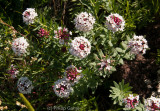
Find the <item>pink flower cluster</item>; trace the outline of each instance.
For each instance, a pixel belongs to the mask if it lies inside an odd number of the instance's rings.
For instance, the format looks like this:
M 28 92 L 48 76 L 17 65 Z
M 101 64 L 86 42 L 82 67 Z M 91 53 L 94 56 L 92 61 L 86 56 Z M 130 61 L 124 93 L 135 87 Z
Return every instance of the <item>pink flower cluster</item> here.
M 35 11 L 35 9 L 33 8 L 28 8 L 23 12 L 22 16 L 23 14 L 23 22 L 27 24 L 27 25 L 32 24 L 33 24 L 35 19 L 38 15 Z
M 43 36 L 48 37 L 49 35 L 49 31 L 46 30 L 41 28 L 38 33 L 39 35 L 39 37 L 45 37 Z
M 9 69 L 8 72 L 10 75 L 11 73 L 11 78 L 13 79 L 17 77 L 17 74 L 20 72 L 15 68 L 16 67 L 12 64 Z
M 71 65 L 67 67 L 64 73 L 64 78 L 58 80 L 54 83 L 55 85 L 54 84 L 53 89 L 56 95 L 62 98 L 65 97 L 69 97 L 70 93 L 73 92 L 73 88 L 70 86 L 72 86 L 76 83 L 77 83 L 80 78 L 82 78 L 83 75 L 81 74 L 81 70 L 79 70 L 73 65 Z
M 59 43 L 62 44 L 67 44 L 69 42 L 70 38 L 70 37 L 72 34 L 72 32 L 70 31 L 68 31 L 68 29 L 64 27 L 65 28 L 59 27 L 57 28 L 59 29 L 54 31 L 55 35 L 55 38 L 59 38 Z
M 103 68 L 109 71 L 111 70 L 112 66 L 110 66 L 111 62 L 112 61 L 108 58 L 107 60 L 105 55 L 104 57 L 103 55 L 103 59 L 100 60 L 99 58 L 99 60 L 102 62 L 97 64 L 101 66 L 99 69 L 100 70 L 104 69 Z
M 130 40 L 128 44 L 128 48 L 131 48 L 131 53 L 136 55 L 139 54 L 145 54 L 147 49 L 148 47 L 149 49 L 147 42 L 147 40 L 142 36 L 138 36 L 134 35 L 134 37 Z
M 67 67 L 65 72 L 64 73 L 66 80 L 72 84 L 73 86 L 73 84 L 78 82 L 78 80 L 82 77 L 81 70 L 78 70 L 75 66 L 71 65 Z
M 77 16 L 74 20 L 74 22 L 76 29 L 80 31 L 87 32 L 93 29 L 93 26 L 95 22 L 95 19 L 92 15 L 92 14 L 86 12 L 82 12 L 78 15 Z
M 56 95 L 62 98 L 65 97 L 69 97 L 69 96 L 73 89 L 72 90 L 71 84 L 66 81 L 64 77 L 63 79 L 60 79 L 54 83 L 55 85 L 54 84 L 53 89 Z
M 139 95 L 134 97 L 133 94 L 129 94 L 129 97 L 128 97 L 124 99 L 123 98 L 124 105 L 125 103 L 125 108 L 134 109 L 139 103 Z
M 89 41 L 87 41 L 89 40 L 82 36 L 79 37 L 75 37 L 73 41 L 72 39 L 72 43 L 71 41 L 70 46 L 69 52 L 73 55 L 80 58 L 81 59 L 85 58 L 90 54 L 91 50 L 91 45 Z
M 107 18 L 106 16 L 106 24 L 109 30 L 113 30 L 111 31 L 116 32 L 120 30 L 121 31 L 123 31 L 125 25 L 125 21 L 124 21 L 123 17 L 116 13 L 114 14 L 111 13 Z

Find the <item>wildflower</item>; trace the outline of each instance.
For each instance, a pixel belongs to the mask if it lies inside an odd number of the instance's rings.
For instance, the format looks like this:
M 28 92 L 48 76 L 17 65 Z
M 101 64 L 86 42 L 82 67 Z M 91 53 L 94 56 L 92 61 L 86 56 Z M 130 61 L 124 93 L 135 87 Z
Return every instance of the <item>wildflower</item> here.
M 125 108 L 134 109 L 139 103 L 139 95 L 134 97 L 133 94 L 129 94 L 129 97 L 128 97 L 124 99 L 123 98 L 124 105 L 125 103 Z
M 153 96 L 149 97 L 151 98 L 145 99 L 145 107 L 146 111 L 155 111 L 158 110 L 156 111 L 160 110 L 160 98 L 152 97 Z
M 93 26 L 95 22 L 95 18 L 89 13 L 85 12 L 82 12 L 78 15 L 77 16 L 74 20 L 74 22 L 76 29 L 80 31 L 87 32 L 91 30 L 92 28 L 93 30 Z
M 68 82 L 63 78 L 64 79 L 60 79 L 54 83 L 54 85 L 53 89 L 56 95 L 62 98 L 65 97 L 66 98 L 67 96 L 68 98 L 73 89 L 71 88 L 71 84 Z
M 6 110 L 9 108 L 6 106 L 4 106 L 3 109 Z
M 29 24 L 33 24 L 34 22 L 35 17 L 38 16 L 37 13 L 36 13 L 34 8 L 28 8 L 23 12 L 22 16 L 23 14 L 23 22 L 27 24 L 28 25 Z
M 99 60 L 102 62 L 97 64 L 101 66 L 99 69 L 100 70 L 102 70 L 104 68 L 109 71 L 110 71 L 112 67 L 110 66 L 111 62 L 111 60 L 110 59 L 106 59 L 106 56 L 103 56 L 103 59 Z
M 22 104 L 18 101 L 16 101 L 16 105 L 19 106 Z
M 73 40 L 72 41 L 70 45 L 70 47 L 69 52 L 73 55 L 78 57 L 82 59 L 83 58 L 87 57 L 88 54 L 90 54 L 91 46 L 90 42 L 84 37 L 80 36 L 82 37 L 77 37 Z
M 16 100 L 16 105 L 21 107 L 22 108 L 28 108 L 26 106 L 17 101 Z
M 106 24 L 109 30 L 113 30 L 111 31 L 116 32 L 120 30 L 121 31 L 123 31 L 125 25 L 125 21 L 124 21 L 123 17 L 116 13 L 114 14 L 111 13 L 107 18 L 106 16 Z
M 54 31 L 55 35 L 55 38 L 59 38 L 59 43 L 62 44 L 67 44 L 71 38 L 69 37 L 73 34 L 72 33 L 71 31 L 68 31 L 68 29 L 64 27 L 65 28 L 59 27 L 57 28 L 59 29 Z
M 75 85 L 73 84 L 78 82 L 78 81 L 82 76 L 81 71 L 82 73 L 82 70 L 78 70 L 74 65 L 71 65 L 67 67 L 64 73 L 66 80 L 72 84 L 70 85 Z
M 27 51 L 26 50 L 29 45 L 25 38 L 23 37 L 22 37 L 15 39 L 12 43 L 12 49 L 16 55 L 20 56 L 26 53 Z
M 12 64 L 9 69 L 8 73 L 11 74 L 11 78 L 13 79 L 17 77 L 17 74 L 19 74 L 19 71 L 15 68 L 16 67 Z
M 9 47 L 5 47 L 4 50 L 8 51 L 9 49 Z
M 47 30 L 40 28 L 39 32 L 38 33 L 39 37 L 45 37 L 43 36 L 48 37 L 49 36 L 49 32 Z
M 139 54 L 145 54 L 146 53 L 146 49 L 148 48 L 147 40 L 142 36 L 138 36 L 134 35 L 133 39 L 130 40 L 128 44 L 128 48 L 131 48 L 131 53 L 136 55 Z
M 31 93 L 32 88 L 33 90 L 32 81 L 29 80 L 28 77 L 22 77 L 18 80 L 17 85 L 19 92 L 24 93 L 22 94 L 26 94 Z
M 1 110 L 7 110 L 9 108 L 7 106 L 0 106 L 0 109 Z M 3 104 L 2 103 L 1 99 L 0 101 L 0 105 Z
M 7 110 L 9 108 L 7 106 L 3 107 L 4 106 L 0 106 L 0 110 Z

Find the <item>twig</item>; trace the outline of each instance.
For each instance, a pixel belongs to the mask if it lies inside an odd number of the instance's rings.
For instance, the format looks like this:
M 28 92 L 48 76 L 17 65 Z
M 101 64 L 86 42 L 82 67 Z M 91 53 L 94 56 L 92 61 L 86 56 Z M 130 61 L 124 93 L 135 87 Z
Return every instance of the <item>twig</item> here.
M 11 27 L 10 25 L 6 23 L 0 18 L 0 23 L 7 26 L 12 30 L 13 30 L 13 32 L 17 33 L 24 37 L 25 35 L 22 34 L 16 30 L 15 29 L 12 25 Z
M 66 0 L 64 3 L 64 7 L 62 15 L 63 26 L 64 24 L 64 20 L 66 11 L 66 7 L 67 3 L 68 0 Z

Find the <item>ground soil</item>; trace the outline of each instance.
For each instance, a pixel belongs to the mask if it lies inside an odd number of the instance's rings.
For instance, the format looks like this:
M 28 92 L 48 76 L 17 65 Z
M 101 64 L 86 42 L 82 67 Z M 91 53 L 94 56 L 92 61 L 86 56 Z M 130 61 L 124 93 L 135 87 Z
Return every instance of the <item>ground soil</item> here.
M 140 30 L 138 30 L 136 35 L 145 35 L 148 42 L 149 48 L 150 48 L 145 55 L 137 55 L 135 59 L 131 61 L 127 61 L 127 59 L 122 66 L 118 66 L 117 69 L 118 69 L 117 72 L 114 73 L 114 76 L 118 77 L 117 80 L 120 81 L 123 79 L 124 79 L 126 83 L 130 83 L 130 84 L 133 88 L 133 92 L 138 94 L 145 98 L 150 97 L 153 91 L 157 92 L 157 83 L 158 85 L 157 76 L 157 70 L 160 69 L 159 65 L 156 63 L 157 59 L 157 49 L 160 49 L 160 23 L 153 23 L 149 25 Z

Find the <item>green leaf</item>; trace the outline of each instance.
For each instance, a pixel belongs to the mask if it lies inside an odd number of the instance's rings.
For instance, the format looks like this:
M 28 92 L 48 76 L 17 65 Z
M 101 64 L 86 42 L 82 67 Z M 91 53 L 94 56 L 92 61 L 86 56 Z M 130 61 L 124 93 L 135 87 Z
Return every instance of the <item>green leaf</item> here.
M 101 58 L 104 56 L 104 55 L 101 49 L 98 50 L 100 51 L 98 51 Z
M 122 57 L 119 61 L 120 64 L 124 64 Z
M 126 44 L 123 42 L 121 42 L 121 45 L 123 49 L 127 49 L 128 48 Z
M 108 41 L 109 46 L 112 47 L 113 47 L 113 45 L 111 41 Z
M 116 48 L 116 49 L 118 52 L 122 52 L 124 51 L 120 48 Z
M 39 62 L 43 59 L 41 58 L 40 58 L 36 61 Z
M 116 71 L 116 68 L 112 66 L 111 71 Z

